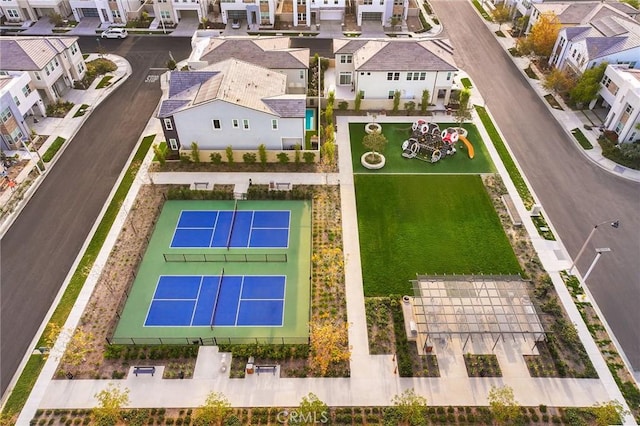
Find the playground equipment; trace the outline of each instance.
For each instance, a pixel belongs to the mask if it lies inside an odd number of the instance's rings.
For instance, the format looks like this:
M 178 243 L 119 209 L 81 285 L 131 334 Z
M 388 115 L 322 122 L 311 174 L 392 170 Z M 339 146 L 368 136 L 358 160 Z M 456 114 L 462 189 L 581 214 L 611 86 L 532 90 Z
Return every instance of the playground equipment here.
M 440 160 L 443 156 L 456 154 L 455 143 L 460 139 L 467 147 L 471 159 L 474 155 L 473 147 L 469 141 L 458 133 L 457 129 L 449 128 L 441 131 L 437 123 L 428 123 L 424 120 L 420 119 L 412 124 L 412 132 L 411 137 L 403 142 L 402 147 L 403 151 L 402 156 L 406 158 L 415 158 L 424 161 L 434 163 Z

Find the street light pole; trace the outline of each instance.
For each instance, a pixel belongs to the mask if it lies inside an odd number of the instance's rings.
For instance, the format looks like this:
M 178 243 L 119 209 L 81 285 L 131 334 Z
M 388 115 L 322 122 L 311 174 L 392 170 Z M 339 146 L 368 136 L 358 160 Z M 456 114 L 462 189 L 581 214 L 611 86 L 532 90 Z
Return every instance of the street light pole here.
M 592 263 L 583 278 L 583 282 L 586 282 L 587 279 L 591 273 L 599 259 L 602 255 L 603 253 L 613 251 L 609 248 L 596 248 L 596 253 L 597 253 Z
M 609 223 L 611 227 L 615 229 L 619 228 L 620 224 L 619 220 L 612 221 L 608 220 L 609 221 L 604 221 L 595 225 L 588 236 L 574 260 L 571 266 L 567 271 L 570 276 L 573 269 L 576 265 L 580 257 L 583 253 L 591 239 L 595 233 L 599 226 L 604 224 Z

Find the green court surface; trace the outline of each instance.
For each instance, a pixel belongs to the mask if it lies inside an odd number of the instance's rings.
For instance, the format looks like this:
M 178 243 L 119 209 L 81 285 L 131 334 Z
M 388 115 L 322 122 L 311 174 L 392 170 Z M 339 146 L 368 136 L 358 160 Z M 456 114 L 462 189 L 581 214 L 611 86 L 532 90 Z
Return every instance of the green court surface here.
M 271 214 L 275 211 L 290 211 L 288 243 L 283 247 L 264 248 L 238 247 L 200 248 L 172 248 L 172 242 L 183 211 L 218 212 L 233 212 L 235 201 L 165 201 L 113 336 L 112 343 L 133 344 L 238 343 L 308 343 L 308 324 L 310 313 L 311 221 L 311 201 L 239 201 L 233 217 L 231 235 L 235 237 L 237 232 L 239 212 L 253 211 Z M 222 274 L 223 269 L 225 279 L 237 276 L 285 276 L 281 326 L 242 326 L 162 325 L 144 326 L 151 316 L 151 305 L 159 300 L 154 294 L 161 277 L 174 276 L 199 276 L 216 277 Z M 207 302 L 215 314 L 222 308 L 213 302 Z M 180 294 L 181 288 L 172 284 L 176 294 Z M 163 311 L 158 317 L 163 325 Z
M 485 146 L 475 125 L 468 123 L 461 126 L 468 130 L 468 140 L 472 143 L 475 152 L 474 158 L 470 159 L 466 148 L 463 143 L 459 141 L 455 144 L 457 152 L 453 155 L 446 156 L 436 163 L 430 163 L 413 158 L 409 159 L 402 157 L 402 143 L 410 137 L 412 122 L 406 123 L 380 123 L 382 127 L 382 133 L 387 137 L 388 143 L 384 152 L 386 160 L 385 166 L 379 170 L 368 170 L 361 165 L 360 158 L 367 150 L 361 142 L 366 134 L 364 128 L 366 123 L 350 123 L 349 127 L 353 167 L 353 173 L 381 174 L 385 173 L 402 174 L 463 174 L 494 173 L 495 169 Z M 441 129 L 458 125 L 454 123 L 438 123 Z
M 522 271 L 479 175 L 374 175 L 362 174 L 355 176 L 355 183 L 362 268 L 365 296 L 374 296 L 396 294 L 411 294 L 410 280 L 421 274 L 517 274 Z

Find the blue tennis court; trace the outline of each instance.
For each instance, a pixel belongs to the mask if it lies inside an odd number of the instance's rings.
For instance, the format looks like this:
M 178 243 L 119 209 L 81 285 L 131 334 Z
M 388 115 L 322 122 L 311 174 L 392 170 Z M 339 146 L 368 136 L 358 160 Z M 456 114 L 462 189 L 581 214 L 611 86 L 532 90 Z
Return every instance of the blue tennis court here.
M 218 210 L 196 211 L 182 210 L 171 243 L 171 248 L 288 248 L 290 224 L 290 211 L 266 211 L 252 210 L 234 211 Z
M 160 276 L 144 325 L 148 327 L 159 326 L 237 326 L 283 326 L 284 299 L 286 276 L 265 276 L 223 275 L 221 276 Z

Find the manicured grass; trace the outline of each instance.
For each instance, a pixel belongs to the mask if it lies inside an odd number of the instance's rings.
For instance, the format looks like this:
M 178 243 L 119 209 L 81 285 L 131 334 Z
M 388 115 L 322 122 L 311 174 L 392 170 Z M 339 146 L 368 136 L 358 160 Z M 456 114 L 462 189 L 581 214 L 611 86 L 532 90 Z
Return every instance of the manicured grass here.
M 574 128 L 571 132 L 574 137 L 582 147 L 583 149 L 588 150 L 593 149 L 593 146 L 579 128 Z
M 46 151 L 42 157 L 42 159 L 46 164 L 46 162 L 50 162 L 62 146 L 66 140 L 65 138 L 61 137 L 57 137 L 54 141 Z
M 76 112 L 73 117 L 75 118 L 79 117 L 84 116 L 87 110 L 90 106 L 86 104 L 82 104 L 78 110 Z
M 472 2 L 474 6 L 485 20 L 490 22 L 494 22 L 491 16 L 487 13 L 478 0 L 472 0 Z
M 524 180 L 496 128 L 484 107 L 480 106 L 475 106 L 477 112 L 483 124 L 489 135 L 492 142 L 508 172 L 510 177 L 514 184 L 525 206 L 529 209 L 534 204 L 534 200 Z
M 100 89 L 108 86 L 112 84 L 111 83 L 110 80 L 114 77 L 112 76 L 104 76 L 101 80 L 96 86 L 96 89 Z
M 415 279 L 416 274 L 515 274 L 521 271 L 516 258 L 479 176 L 463 175 L 454 176 L 414 175 L 355 175 L 355 181 L 360 243 L 365 296 L 374 296 L 396 294 L 408 294 L 412 288 L 408 280 Z
M 552 108 L 560 110 L 564 110 L 552 94 L 548 94 L 544 96 L 545 100 L 550 104 Z
M 166 153 L 167 149 L 167 143 L 164 141 L 160 143 L 158 147 L 161 152 Z M 151 160 L 155 162 L 159 160 L 158 159 L 157 155 L 154 154 L 153 160 Z
M 461 78 L 461 82 L 464 87 L 468 89 L 472 88 L 473 86 L 469 78 L 465 77 L 463 78 Z
M 531 79 L 533 79 L 538 80 L 539 79 L 537 75 L 531 68 L 531 66 L 529 66 L 525 69 L 524 70 L 525 74 Z
M 118 188 L 93 236 L 66 289 L 49 322 L 62 327 L 66 320 L 80 292 L 111 227 L 114 222 L 121 205 L 130 189 L 142 162 L 156 135 L 149 135 L 143 139 L 130 164 Z M 21 389 L 11 409 L 20 412 L 45 362 L 35 363 L 31 367 L 27 363 L 27 368 L 23 371 L 15 389 Z M 45 337 L 50 334 L 48 325 L 40 337 L 36 347 L 46 346 Z M 10 398 L 13 398 L 13 393 Z
M 45 361 L 44 357 L 41 355 L 31 355 L 27 363 L 3 409 L 3 413 L 10 417 L 19 413 L 22 409 L 37 379 L 40 372 L 44 365 Z
M 502 38 L 506 37 L 504 33 L 501 31 L 496 31 L 495 33 L 497 37 L 501 37 Z
M 456 143 L 457 154 L 444 157 L 436 163 L 425 162 L 415 158 L 409 159 L 402 157 L 402 143 L 410 137 L 412 121 L 421 117 L 407 117 L 408 123 L 382 123 L 382 132 L 387 137 L 388 143 L 384 152 L 386 163 L 383 169 L 377 170 L 368 170 L 361 165 L 360 158 L 367 150 L 362 143 L 365 133 L 365 123 L 351 123 L 349 128 L 350 134 L 353 169 L 354 173 L 382 174 L 389 173 L 431 174 L 450 173 L 460 174 L 465 173 L 490 173 L 496 171 L 478 131 L 472 123 L 462 125 L 469 132 L 467 137 L 474 147 L 475 154 L 473 159 L 469 158 L 465 145 L 460 141 Z M 441 129 L 458 125 L 453 123 L 439 123 Z

